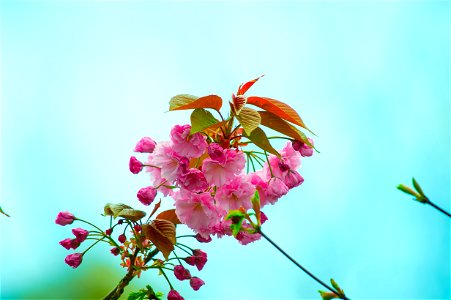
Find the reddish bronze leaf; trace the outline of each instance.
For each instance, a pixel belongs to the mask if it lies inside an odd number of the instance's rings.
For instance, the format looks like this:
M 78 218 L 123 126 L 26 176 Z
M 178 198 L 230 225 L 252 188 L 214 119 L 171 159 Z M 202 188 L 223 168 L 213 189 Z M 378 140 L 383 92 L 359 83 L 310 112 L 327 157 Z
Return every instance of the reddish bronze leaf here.
M 162 212 L 156 216 L 156 219 L 166 220 L 171 221 L 173 224 L 178 225 L 176 224 L 181 224 L 181 222 L 175 212 L 175 209 L 170 209 L 172 210 L 167 210 Z
M 169 108 L 170 111 L 177 110 L 183 110 L 201 108 L 211 108 L 219 111 L 222 105 L 222 100 L 220 96 L 214 95 L 210 95 L 202 97 L 198 97 L 191 95 L 186 94 L 182 94 L 172 97 L 169 103 L 170 107 Z
M 276 115 L 279 117 L 304 128 L 311 132 L 304 123 L 301 118 L 293 108 L 286 104 L 278 100 L 273 99 L 265 97 L 249 96 L 247 99 L 247 103 L 259 107 Z
M 257 78 L 240 85 L 238 89 L 237 95 L 244 95 L 245 92 L 257 81 L 262 77 L 265 75 L 261 75 L 261 76 Z
M 176 243 L 176 230 L 175 225 L 171 221 L 165 220 L 156 219 L 147 224 L 142 225 L 142 230 L 145 235 L 155 246 L 159 251 L 161 251 L 166 260 L 169 258 L 170 253 L 174 250 L 174 246 Z

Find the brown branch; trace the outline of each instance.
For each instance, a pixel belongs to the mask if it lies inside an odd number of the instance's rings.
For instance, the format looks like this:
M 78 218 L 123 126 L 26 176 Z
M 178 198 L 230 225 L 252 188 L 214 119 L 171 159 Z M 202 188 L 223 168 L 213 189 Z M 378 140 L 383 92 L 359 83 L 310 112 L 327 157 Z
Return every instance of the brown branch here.
M 135 270 L 133 267 L 137 256 L 139 252 L 139 249 L 137 248 L 131 259 L 131 264 L 128 271 L 118 284 L 108 295 L 103 298 L 103 300 L 116 300 L 120 298 L 120 297 L 123 293 L 125 288 L 131 281 L 135 276 Z M 145 263 L 149 262 L 159 251 L 158 249 L 154 249 L 154 250 L 150 252 L 147 256 L 145 260 Z

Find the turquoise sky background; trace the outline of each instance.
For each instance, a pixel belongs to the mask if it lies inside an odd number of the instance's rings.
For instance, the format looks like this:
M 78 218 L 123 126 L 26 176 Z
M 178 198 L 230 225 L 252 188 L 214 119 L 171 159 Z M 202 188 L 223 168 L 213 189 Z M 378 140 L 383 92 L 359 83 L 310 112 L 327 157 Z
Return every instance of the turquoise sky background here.
M 395 188 L 398 183 L 409 183 L 414 175 L 431 199 L 450 211 L 450 6 L 449 1 L 349 1 L 255 2 L 33 1 L 1 1 L 1 205 L 12 217 L 0 219 L 0 237 L 1 299 L 99 298 L 112 288 L 124 272 L 106 246 L 99 246 L 85 256 L 83 264 L 75 271 L 64 264 L 64 257 L 69 253 L 57 243 L 71 234 L 70 228 L 54 225 L 54 218 L 59 211 L 66 210 L 106 228 L 108 221 L 100 216 L 106 202 L 123 202 L 142 209 L 142 205 L 135 199 L 136 191 L 149 183 L 146 174 L 134 175 L 128 171 L 128 159 L 136 142 L 143 136 L 165 141 L 173 124 L 189 122 L 189 112 L 166 113 L 170 97 L 182 93 L 198 95 L 218 94 L 227 100 L 241 82 L 266 74 L 248 94 L 272 97 L 291 104 L 316 133 L 315 143 L 321 153 L 304 160 L 301 170 L 306 182 L 265 211 L 269 218 L 263 229 L 292 256 L 323 280 L 334 277 L 352 299 L 450 299 L 450 222 L 444 215 L 412 201 Z M 317 292 L 321 287 L 294 266 L 264 240 L 243 247 L 230 238 L 199 246 L 208 252 L 209 260 L 204 270 L 194 273 L 208 283 L 197 292 L 192 291 L 186 282 L 175 284 L 186 299 L 319 299 Z M 168 289 L 162 278 L 150 271 L 134 284 L 137 290 L 149 282 L 166 293 Z

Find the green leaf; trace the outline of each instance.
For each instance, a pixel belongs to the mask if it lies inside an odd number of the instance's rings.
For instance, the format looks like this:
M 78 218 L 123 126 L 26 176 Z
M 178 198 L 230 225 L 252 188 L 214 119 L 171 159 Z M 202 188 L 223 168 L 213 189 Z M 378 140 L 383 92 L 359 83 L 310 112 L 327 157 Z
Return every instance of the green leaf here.
M 235 238 L 241 229 L 243 221 L 244 221 L 245 215 L 244 213 L 238 210 L 232 210 L 226 215 L 225 220 L 232 220 L 232 223 L 230 227 L 232 231 L 232 234 Z
M 260 115 L 261 119 L 261 125 L 268 127 L 283 134 L 296 140 L 301 141 L 306 144 L 310 147 L 316 150 L 314 146 L 310 142 L 305 134 L 292 125 L 287 122 L 280 117 L 270 112 L 266 111 L 257 111 Z
M 123 209 L 131 209 L 133 208 L 129 206 L 121 203 L 116 204 L 108 203 L 107 203 L 104 208 L 104 214 L 106 215 L 113 216 L 115 219 Z
M 265 133 L 261 128 L 257 127 L 258 128 L 254 129 L 250 135 L 246 134 L 244 135 L 250 140 L 257 146 L 265 151 L 269 153 L 271 153 L 279 157 L 280 157 L 280 155 L 277 151 L 277 150 L 273 148 L 267 137 Z
M 146 295 L 146 292 L 142 290 L 138 291 L 140 292 L 134 292 L 130 293 L 127 299 L 128 300 L 143 300 Z
M 261 224 L 261 212 L 260 207 L 261 209 L 260 199 L 258 190 L 255 190 L 255 192 L 252 198 L 251 197 L 251 202 L 253 206 L 253 209 L 256 215 L 258 226 L 262 225 Z
M 247 107 L 243 107 L 240 112 L 236 117 L 239 122 L 243 128 L 246 134 L 250 134 L 259 126 L 261 122 L 261 118 L 259 113 L 255 110 Z
M 323 291 L 321 290 L 319 290 L 320 296 L 321 296 L 323 300 L 329 300 L 334 299 L 339 297 L 335 294 L 335 293 Z
M 416 178 L 412 178 L 413 184 L 413 185 L 415 189 L 419 194 L 425 198 L 427 198 L 424 193 L 422 189 L 418 183 L 415 179 Z
M 218 120 L 214 118 L 214 116 L 208 111 L 204 109 L 196 108 L 192 113 L 190 118 L 191 120 L 191 129 L 190 134 L 194 134 L 194 133 L 202 131 L 218 123 Z
M 180 94 L 172 97 L 169 103 L 169 111 L 179 110 L 183 110 L 201 108 L 211 108 L 219 111 L 222 105 L 222 100 L 220 96 L 214 95 L 210 95 L 198 98 L 200 97 L 187 94 Z
M 397 186 L 397 190 L 398 189 L 417 198 L 417 197 L 421 196 L 420 195 L 409 187 L 406 186 L 402 184 L 400 184 Z
M 4 212 L 0 206 L 0 213 L 4 214 L 5 216 L 10 217 L 10 215 Z
M 144 211 L 132 209 L 124 209 L 120 211 L 120 212 L 117 216 L 136 222 L 143 218 L 146 214 Z

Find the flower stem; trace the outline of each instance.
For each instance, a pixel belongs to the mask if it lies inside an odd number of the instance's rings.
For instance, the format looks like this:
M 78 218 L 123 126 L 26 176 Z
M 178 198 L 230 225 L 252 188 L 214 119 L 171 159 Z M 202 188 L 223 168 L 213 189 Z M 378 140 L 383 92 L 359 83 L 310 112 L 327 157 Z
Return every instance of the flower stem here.
M 451 214 L 435 204 L 429 200 L 427 200 L 426 204 L 428 204 L 435 208 L 436 209 L 449 217 L 451 217 Z
M 296 261 L 282 249 L 265 234 L 260 230 L 262 229 L 258 229 L 258 233 L 259 233 L 271 244 L 284 255 L 297 266 L 308 275 L 320 284 L 329 290 L 336 295 L 341 299 L 347 300 L 351 300 L 345 296 L 341 296 L 338 292 L 328 285 L 322 281 L 305 268 Z

